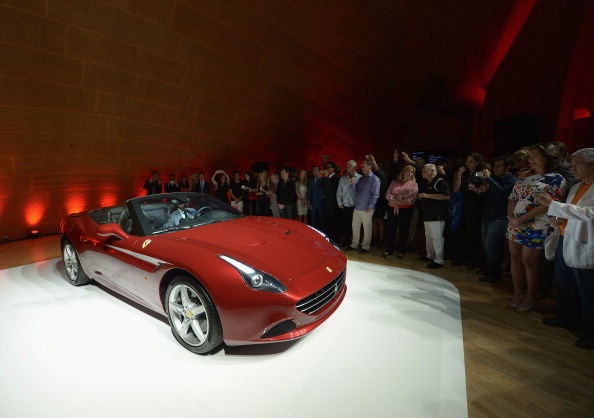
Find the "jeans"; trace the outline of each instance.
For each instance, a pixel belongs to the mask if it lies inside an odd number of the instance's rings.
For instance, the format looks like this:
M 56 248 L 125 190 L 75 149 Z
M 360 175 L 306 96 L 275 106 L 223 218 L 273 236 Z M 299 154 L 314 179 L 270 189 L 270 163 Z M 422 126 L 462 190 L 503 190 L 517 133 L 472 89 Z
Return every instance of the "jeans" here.
M 312 205 L 311 209 L 309 209 L 309 224 L 313 227 L 319 230 L 322 230 L 322 210 L 321 206 L 317 205 Z
M 495 280 L 501 279 L 501 266 L 503 255 L 503 245 L 505 241 L 505 235 L 508 223 L 508 220 L 493 220 L 487 221 L 483 220 L 482 225 L 482 235 L 488 267 L 487 268 L 488 275 Z
M 567 326 L 579 328 L 580 322 L 584 338 L 594 339 L 594 269 L 584 269 L 568 267 L 565 263 L 563 255 L 563 244 L 564 238 L 562 235 L 559 239 L 555 257 L 555 282 L 557 294 L 557 317 Z
M 293 220 L 295 216 L 295 205 L 291 203 L 292 204 L 285 204 L 284 208 L 280 211 L 280 217 Z

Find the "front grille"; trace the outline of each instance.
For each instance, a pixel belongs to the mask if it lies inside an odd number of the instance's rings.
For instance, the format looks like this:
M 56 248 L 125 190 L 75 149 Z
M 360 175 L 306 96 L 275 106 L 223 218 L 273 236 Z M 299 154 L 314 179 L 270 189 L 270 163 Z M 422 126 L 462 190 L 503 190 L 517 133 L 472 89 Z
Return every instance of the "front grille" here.
M 296 305 L 296 308 L 301 312 L 308 314 L 315 314 L 320 310 L 338 294 L 344 285 L 345 281 L 345 269 L 334 280 L 324 287 L 316 292 L 299 301 Z

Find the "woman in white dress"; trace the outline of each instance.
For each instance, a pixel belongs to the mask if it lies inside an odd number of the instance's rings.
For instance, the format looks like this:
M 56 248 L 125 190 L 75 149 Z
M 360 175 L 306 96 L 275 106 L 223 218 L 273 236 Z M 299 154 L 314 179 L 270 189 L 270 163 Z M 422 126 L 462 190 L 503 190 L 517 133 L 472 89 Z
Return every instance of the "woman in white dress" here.
M 307 223 L 307 215 L 308 211 L 307 198 L 307 185 L 308 179 L 306 170 L 303 169 L 299 170 L 295 185 L 295 190 L 297 198 L 296 204 L 297 208 L 297 213 L 298 221 L 303 223 Z

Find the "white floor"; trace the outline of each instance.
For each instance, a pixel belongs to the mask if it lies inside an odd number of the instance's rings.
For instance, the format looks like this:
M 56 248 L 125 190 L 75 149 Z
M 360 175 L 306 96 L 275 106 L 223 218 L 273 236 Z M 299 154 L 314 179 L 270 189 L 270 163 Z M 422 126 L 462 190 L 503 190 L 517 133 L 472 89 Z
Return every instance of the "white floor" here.
M 49 261 L 0 271 L 0 418 L 82 417 L 258 417 L 467 417 L 467 406 L 463 346 L 458 292 L 450 283 L 422 272 L 348 261 L 347 297 L 335 314 L 311 334 L 294 343 L 227 348 L 211 356 L 197 356 L 183 349 L 175 340 L 165 322 L 93 285 L 76 288 L 64 281 L 61 261 Z

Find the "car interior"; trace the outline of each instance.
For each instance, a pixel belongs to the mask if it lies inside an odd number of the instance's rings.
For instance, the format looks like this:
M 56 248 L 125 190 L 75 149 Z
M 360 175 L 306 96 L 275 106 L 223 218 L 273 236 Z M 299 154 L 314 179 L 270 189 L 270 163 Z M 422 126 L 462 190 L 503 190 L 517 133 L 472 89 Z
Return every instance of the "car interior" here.
M 122 230 L 128 234 L 130 234 L 132 230 L 132 226 L 133 224 L 132 220 L 129 215 L 129 212 L 127 208 L 124 208 L 120 214 L 120 216 L 118 222 L 122 229 Z
M 176 197 L 169 200 L 161 198 L 158 200 L 151 200 L 143 201 L 138 205 L 144 217 L 143 225 L 147 225 L 150 229 L 146 233 L 163 232 L 163 226 L 171 214 L 178 209 L 179 199 Z M 114 223 L 119 224 L 123 231 L 129 234 L 135 234 L 134 229 L 133 220 L 126 206 L 113 206 L 90 212 L 90 216 L 99 224 Z M 209 211 L 218 208 L 215 203 L 200 199 L 190 203 L 190 207 L 198 208 L 198 215 L 203 215 L 205 209 Z M 233 215 L 226 210 L 219 211 L 215 210 L 219 214 L 211 218 L 221 220 Z
M 111 207 L 100 210 L 97 220 L 98 224 L 115 223 L 119 223 L 121 214 L 125 208 L 122 206 L 114 206 L 116 207 Z
M 176 210 L 176 205 L 170 202 L 159 202 L 157 203 L 150 203 L 142 204 L 141 207 L 143 214 L 147 220 L 153 231 L 160 229 L 162 227 L 170 213 Z

